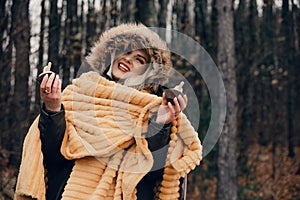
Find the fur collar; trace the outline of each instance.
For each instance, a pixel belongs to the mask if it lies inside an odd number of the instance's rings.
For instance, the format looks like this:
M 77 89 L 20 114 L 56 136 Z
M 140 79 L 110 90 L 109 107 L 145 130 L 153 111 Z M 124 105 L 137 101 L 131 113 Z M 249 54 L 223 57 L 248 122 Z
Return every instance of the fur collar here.
M 87 61 L 92 68 L 92 69 L 101 74 L 105 71 L 112 61 L 118 54 L 130 51 L 137 49 L 146 49 L 151 58 L 151 62 L 149 66 L 153 68 L 153 76 L 152 76 L 146 80 L 146 83 L 163 85 L 167 83 L 169 74 L 172 67 L 170 52 L 165 42 L 154 32 L 142 24 L 137 24 L 130 23 L 124 24 L 112 28 L 106 31 L 100 36 L 98 40 L 92 48 L 90 54 L 86 58 Z

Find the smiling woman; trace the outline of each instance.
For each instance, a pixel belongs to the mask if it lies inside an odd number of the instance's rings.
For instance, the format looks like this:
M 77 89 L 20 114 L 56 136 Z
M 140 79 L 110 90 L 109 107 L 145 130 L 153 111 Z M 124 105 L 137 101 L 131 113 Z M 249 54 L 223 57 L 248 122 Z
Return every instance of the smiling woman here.
M 135 50 L 117 56 L 112 65 L 112 77 L 116 80 L 125 79 L 143 74 L 148 66 L 146 65 L 149 61 L 150 60 L 149 56 L 145 50 Z
M 49 76 L 44 76 L 40 85 L 40 93 L 43 104 L 39 116 L 32 125 L 24 143 L 24 150 L 20 172 L 16 189 L 16 199 L 45 199 L 49 200 L 68 199 L 121 199 L 130 200 L 134 199 L 151 200 L 155 198 L 164 199 L 181 199 L 185 196 L 183 186 L 186 175 L 199 164 L 202 157 L 202 148 L 198 135 L 182 111 L 186 108 L 188 97 L 182 94 L 173 98 L 174 105 L 166 100 L 165 90 L 169 72 L 172 68 L 170 53 L 166 45 L 157 34 L 141 24 L 123 24 L 104 32 L 87 57 L 87 62 L 95 70 L 83 74 L 61 92 L 61 79 L 53 73 Z

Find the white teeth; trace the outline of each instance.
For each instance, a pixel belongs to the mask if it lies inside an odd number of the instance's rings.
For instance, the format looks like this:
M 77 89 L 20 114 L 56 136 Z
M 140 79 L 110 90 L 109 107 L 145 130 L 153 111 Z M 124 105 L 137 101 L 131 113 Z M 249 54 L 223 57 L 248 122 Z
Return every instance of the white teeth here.
M 121 63 L 118 65 L 123 69 L 127 71 L 129 71 L 129 69 Z

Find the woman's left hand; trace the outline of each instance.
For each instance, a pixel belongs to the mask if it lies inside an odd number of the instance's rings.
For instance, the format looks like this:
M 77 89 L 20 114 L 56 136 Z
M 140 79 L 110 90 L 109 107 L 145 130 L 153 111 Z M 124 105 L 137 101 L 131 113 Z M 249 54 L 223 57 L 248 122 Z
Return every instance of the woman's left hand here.
M 188 100 L 186 95 L 179 95 L 179 96 L 174 98 L 174 105 L 171 104 L 173 103 L 168 102 L 166 96 L 164 92 L 162 98 L 163 98 L 162 103 L 159 107 L 157 114 L 156 123 L 162 124 L 166 124 L 170 123 L 178 117 L 179 113 L 183 111 L 186 107 Z

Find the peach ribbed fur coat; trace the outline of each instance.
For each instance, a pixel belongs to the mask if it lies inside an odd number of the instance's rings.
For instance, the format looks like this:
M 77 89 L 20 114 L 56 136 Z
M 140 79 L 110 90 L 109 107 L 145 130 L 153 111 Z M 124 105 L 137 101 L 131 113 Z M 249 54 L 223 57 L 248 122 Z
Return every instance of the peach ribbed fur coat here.
M 127 24 L 112 29 L 104 33 L 92 49 L 91 53 L 87 58 L 88 63 L 96 72 L 85 73 L 73 81 L 63 92 L 62 98 L 66 113 L 66 119 L 67 127 L 61 148 L 61 151 L 65 158 L 76 160 L 71 174 L 64 191 L 62 199 L 100 199 L 129 200 L 136 199 L 136 184 L 151 170 L 153 163 L 153 157 L 148 148 L 145 137 L 149 118 L 152 112 L 156 111 L 161 102 L 161 98 L 108 80 L 99 75 L 105 70 L 105 57 L 113 52 L 122 44 L 122 48 L 136 48 L 151 47 L 150 55 L 155 54 L 152 61 L 156 76 L 151 77 L 157 84 L 164 84 L 171 64 L 170 57 L 165 44 L 154 34 L 141 25 Z M 157 199 L 179 199 L 179 178 L 183 177 L 198 165 L 202 158 L 202 147 L 197 134 L 184 114 L 180 114 L 177 120 L 173 122 L 172 132 L 170 136 L 171 140 L 169 144 L 163 180 L 157 190 L 156 195 Z M 41 150 L 41 144 L 38 126 L 38 116 L 30 128 L 24 142 L 22 158 L 15 194 L 15 200 L 32 199 L 45 200 L 46 184 L 44 178 L 43 156 Z M 133 35 L 139 35 L 139 42 L 135 45 L 129 47 L 123 42 L 130 41 L 136 41 Z M 114 48 L 113 42 L 118 46 Z

